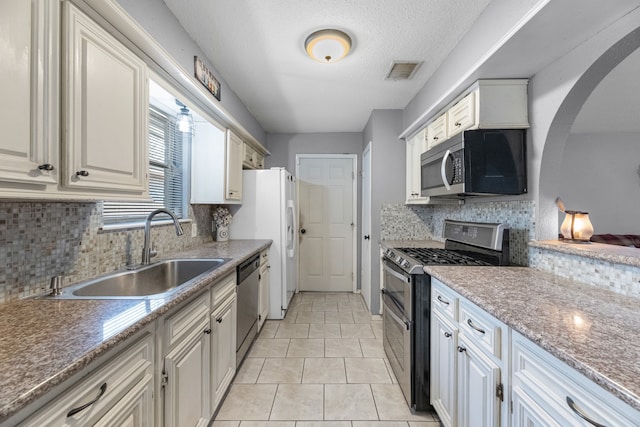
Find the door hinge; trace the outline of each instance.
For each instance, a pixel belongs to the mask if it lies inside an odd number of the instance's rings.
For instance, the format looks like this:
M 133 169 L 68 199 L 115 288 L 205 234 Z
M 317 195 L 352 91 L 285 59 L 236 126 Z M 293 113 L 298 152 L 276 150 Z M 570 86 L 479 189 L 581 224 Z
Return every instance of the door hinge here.
M 498 397 L 502 403 L 504 400 L 504 395 L 503 384 L 501 383 L 502 384 L 498 384 L 496 390 L 496 397 Z
M 261 321 L 262 317 L 259 313 L 258 320 Z
M 261 276 L 259 273 L 258 279 L 261 280 Z
M 161 387 L 164 388 L 168 383 L 168 374 L 163 369 L 161 376 Z

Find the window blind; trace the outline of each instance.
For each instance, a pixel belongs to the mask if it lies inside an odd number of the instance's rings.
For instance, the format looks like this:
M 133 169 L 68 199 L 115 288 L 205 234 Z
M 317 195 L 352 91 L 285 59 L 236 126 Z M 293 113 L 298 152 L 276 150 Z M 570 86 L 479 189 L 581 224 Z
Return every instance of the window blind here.
M 132 201 L 104 202 L 103 209 L 103 221 L 104 225 L 111 224 L 137 222 L 144 220 L 152 210 L 164 207 L 172 211 L 179 218 L 183 218 L 185 213 L 183 192 L 184 160 L 183 146 L 185 135 L 176 129 L 175 122 L 175 117 L 167 114 L 154 106 L 150 106 L 149 115 L 148 143 L 149 157 L 149 192 L 152 200 L 140 202 Z M 168 215 L 158 215 L 157 219 L 167 219 Z

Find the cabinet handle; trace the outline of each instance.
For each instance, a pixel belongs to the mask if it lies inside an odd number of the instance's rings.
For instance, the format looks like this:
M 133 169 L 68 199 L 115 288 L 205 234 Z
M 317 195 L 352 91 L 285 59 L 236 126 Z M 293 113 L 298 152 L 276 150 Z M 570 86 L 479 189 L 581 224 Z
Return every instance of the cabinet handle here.
M 461 346 L 457 346 L 457 349 L 459 353 L 466 352 L 466 348 L 465 348 Z
M 46 164 L 39 165 L 38 168 L 39 170 L 44 171 L 52 171 L 54 170 L 54 166 L 52 164 L 44 163 Z
M 223 319 L 221 318 L 217 318 L 216 321 L 218 323 L 222 323 Z
M 211 328 L 208 328 L 203 331 L 206 334 L 211 334 L 212 330 Z
M 453 335 L 452 334 L 448 332 L 444 332 L 444 336 L 447 338 L 449 338 Z
M 460 122 L 456 122 L 455 121 L 454 126 L 459 127 L 461 126 L 461 123 Z
M 85 170 L 80 170 L 75 173 L 76 176 L 81 177 L 85 177 L 89 176 L 89 172 Z
M 597 427 L 606 427 L 606 426 L 595 421 L 591 419 L 578 408 L 574 401 L 568 396 L 566 398 L 566 402 L 567 404 L 573 412 L 577 414 L 578 416 L 586 421 L 590 424 Z
M 106 391 L 107 387 L 107 383 L 106 382 L 101 385 L 99 394 L 98 395 L 95 399 L 83 405 L 76 408 L 71 409 L 67 414 L 67 417 L 71 417 L 87 408 L 95 403 L 103 396 Z
M 440 138 L 437 137 L 433 137 L 433 140 L 436 141 Z
M 470 318 L 467 321 L 467 323 L 470 327 L 479 332 L 482 334 L 485 334 L 485 332 L 484 330 L 479 328 L 475 326 Z
M 439 295 L 438 294 L 437 299 L 438 301 L 446 305 L 448 305 L 451 303 L 445 300 Z

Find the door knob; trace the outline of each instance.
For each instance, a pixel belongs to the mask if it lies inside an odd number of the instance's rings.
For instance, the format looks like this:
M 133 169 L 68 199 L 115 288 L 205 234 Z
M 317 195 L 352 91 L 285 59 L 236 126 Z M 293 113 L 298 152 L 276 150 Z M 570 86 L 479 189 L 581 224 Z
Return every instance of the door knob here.
M 300 228 L 300 233 L 303 234 L 307 233 L 306 232 L 306 229 L 302 228 L 301 230 Z
M 366 240 L 370 240 L 370 236 L 369 235 L 365 235 L 364 238 Z

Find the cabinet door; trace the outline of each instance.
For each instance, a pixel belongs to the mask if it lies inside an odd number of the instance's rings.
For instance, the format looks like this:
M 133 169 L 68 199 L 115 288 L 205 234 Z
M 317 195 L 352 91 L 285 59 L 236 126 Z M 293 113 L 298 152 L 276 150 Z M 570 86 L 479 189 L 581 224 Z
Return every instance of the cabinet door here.
M 512 418 L 512 427 L 562 427 L 566 425 L 570 425 L 570 423 L 564 424 L 559 423 L 555 420 L 544 410 L 537 404 L 533 398 L 528 395 L 524 389 L 518 386 L 514 386 L 512 392 L 513 411 Z
M 0 127 L 4 135 L 0 140 L 0 180 L 21 183 L 56 184 L 59 165 L 57 161 L 57 122 L 58 100 L 56 95 L 58 76 L 56 70 L 58 53 L 55 49 L 58 43 L 57 35 L 58 3 L 45 0 L 34 0 L 30 1 L 0 1 L 0 24 L 3 53 L 0 63 L 0 90 L 4 106 L 0 119 Z
M 269 299 L 270 267 L 267 262 L 260 267 L 259 284 L 259 304 L 258 327 L 259 332 L 268 316 L 269 312 Z
M 212 333 L 211 348 L 211 394 L 210 415 L 212 415 L 221 401 L 236 372 L 236 321 L 237 303 L 236 296 L 233 295 L 217 310 L 211 316 Z
M 227 137 L 226 146 L 227 150 L 226 157 L 227 162 L 226 167 L 226 185 L 225 198 L 234 201 L 240 201 L 242 198 L 242 171 L 243 149 L 244 143 L 237 135 L 230 130 L 227 130 Z
M 145 380 L 141 381 L 130 391 L 104 416 L 95 425 L 95 427 L 119 426 L 124 427 L 153 427 L 155 424 L 153 420 L 153 384 L 152 377 L 150 374 Z
M 210 351 L 210 338 L 211 331 L 207 326 L 193 330 L 188 337 L 175 346 L 164 358 L 163 386 L 164 390 L 164 427 L 190 427 L 195 426 L 204 419 L 208 419 L 209 415 L 207 405 L 207 394 L 209 385 L 206 380 L 206 375 L 209 371 Z
M 123 45 L 76 8 L 69 2 L 63 2 L 64 11 L 63 16 L 63 78 L 66 82 L 64 98 L 63 142 L 66 146 L 63 158 L 65 162 L 61 180 L 64 186 L 78 190 L 107 190 L 122 194 L 144 194 L 146 190 L 148 161 L 147 156 L 147 124 L 148 94 L 145 64 Z
M 449 138 L 465 130 L 476 126 L 476 115 L 475 92 L 471 92 L 448 110 L 447 115 L 448 115 L 447 122 L 448 133 L 447 137 Z
M 424 149 L 424 132 L 421 132 L 406 142 L 406 203 L 423 203 L 429 199 L 420 195 L 421 189 L 421 168 L 420 157 Z
M 459 338 L 458 353 L 458 408 L 459 412 L 458 419 L 458 425 L 468 427 L 498 427 L 500 423 L 500 409 L 501 399 L 496 395 L 501 379 L 501 371 L 499 367 L 461 334 Z
M 432 314 L 431 319 L 431 365 L 430 370 L 431 374 L 431 402 L 439 416 L 442 423 L 445 427 L 449 427 L 456 426 L 457 384 L 457 366 L 456 362 L 457 358 L 457 339 L 458 331 L 452 324 L 436 314 Z
M 445 113 L 440 116 L 430 124 L 428 125 L 427 130 L 427 149 L 430 149 L 440 143 L 446 140 L 448 136 L 447 133 L 447 114 Z

